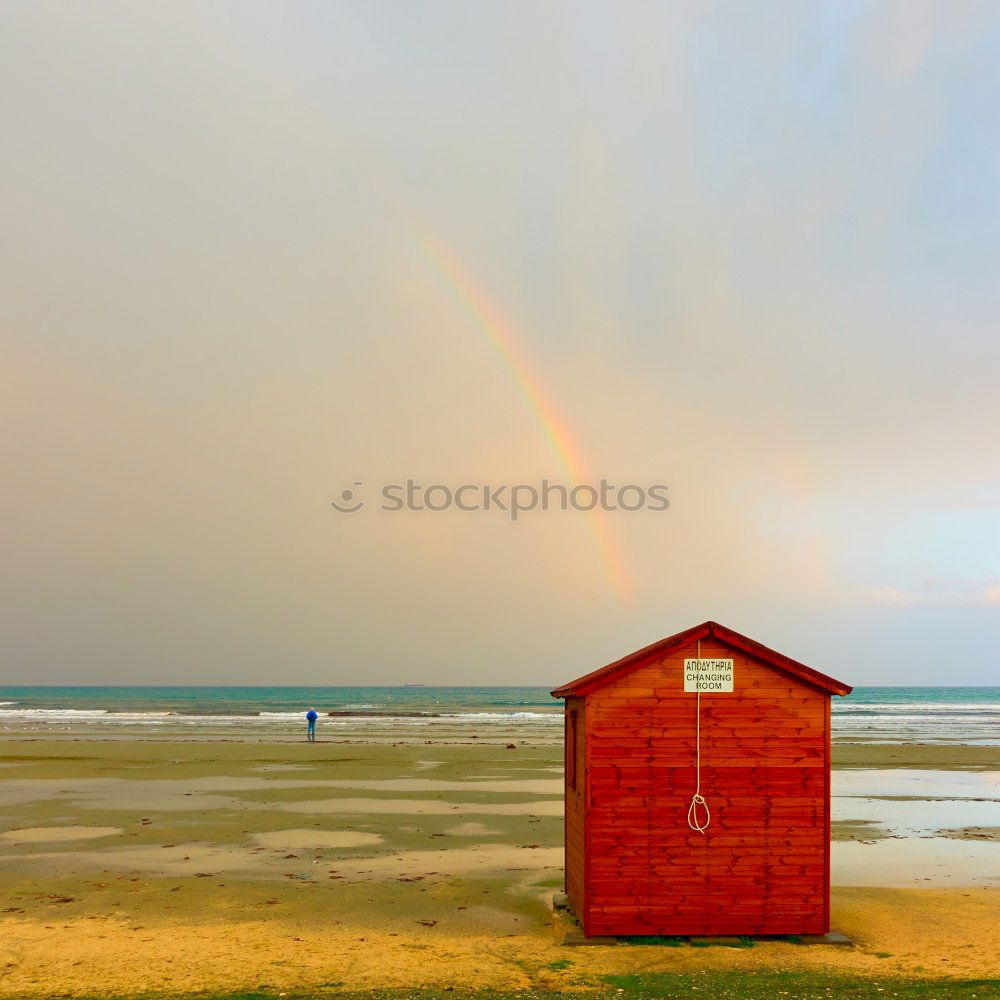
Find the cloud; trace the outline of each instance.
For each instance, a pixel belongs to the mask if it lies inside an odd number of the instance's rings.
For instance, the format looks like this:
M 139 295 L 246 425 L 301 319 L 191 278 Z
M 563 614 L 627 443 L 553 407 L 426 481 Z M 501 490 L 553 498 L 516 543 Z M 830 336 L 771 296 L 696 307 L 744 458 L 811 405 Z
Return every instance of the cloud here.
M 945 590 L 941 591 L 928 590 L 923 592 L 906 590 L 894 587 L 859 587 L 855 592 L 857 599 L 862 603 L 879 607 L 901 609 L 926 608 L 986 608 L 1000 606 L 1000 583 L 993 583 L 970 591 Z

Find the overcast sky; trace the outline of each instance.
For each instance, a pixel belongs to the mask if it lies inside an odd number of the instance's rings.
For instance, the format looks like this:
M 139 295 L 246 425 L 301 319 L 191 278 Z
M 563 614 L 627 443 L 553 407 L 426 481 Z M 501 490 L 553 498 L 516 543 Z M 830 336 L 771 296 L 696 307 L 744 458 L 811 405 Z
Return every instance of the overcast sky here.
M 2 311 L 0 683 L 559 683 L 670 633 L 711 617 L 852 684 L 1000 684 L 1000 335 L 1000 101 L 1000 13 L 992 2 L 807 3 L 281 2 L 0 2 L 0 307 Z M 443 485 L 600 482 L 669 485 L 669 511 L 593 513 L 380 512 L 378 490 L 407 479 Z M 329 506 L 348 487 L 367 506 L 351 515 Z

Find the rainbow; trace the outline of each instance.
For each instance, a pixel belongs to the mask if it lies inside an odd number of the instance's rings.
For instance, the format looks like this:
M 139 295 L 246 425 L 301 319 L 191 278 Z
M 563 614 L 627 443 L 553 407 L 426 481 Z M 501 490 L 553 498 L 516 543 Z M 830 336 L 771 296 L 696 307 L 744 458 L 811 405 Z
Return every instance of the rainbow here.
M 512 374 L 543 432 L 551 450 L 573 484 L 591 482 L 577 441 L 536 375 L 521 355 L 509 326 L 484 291 L 449 250 L 438 241 L 424 239 L 428 255 L 439 274 L 459 300 L 476 320 L 479 327 Z M 626 602 L 632 594 L 631 581 L 621 549 L 608 521 L 607 513 L 598 507 L 586 514 L 601 560 L 606 568 L 613 593 L 620 602 Z

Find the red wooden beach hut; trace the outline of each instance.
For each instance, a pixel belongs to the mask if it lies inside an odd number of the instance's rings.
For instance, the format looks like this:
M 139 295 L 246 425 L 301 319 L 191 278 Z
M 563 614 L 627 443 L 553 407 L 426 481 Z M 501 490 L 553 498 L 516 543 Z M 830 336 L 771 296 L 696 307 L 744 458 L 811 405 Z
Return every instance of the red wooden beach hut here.
M 716 623 L 706 622 L 642 649 L 551 692 L 565 701 L 566 765 L 566 893 L 586 935 L 826 934 L 829 930 L 830 848 L 830 695 L 849 695 L 851 687 Z

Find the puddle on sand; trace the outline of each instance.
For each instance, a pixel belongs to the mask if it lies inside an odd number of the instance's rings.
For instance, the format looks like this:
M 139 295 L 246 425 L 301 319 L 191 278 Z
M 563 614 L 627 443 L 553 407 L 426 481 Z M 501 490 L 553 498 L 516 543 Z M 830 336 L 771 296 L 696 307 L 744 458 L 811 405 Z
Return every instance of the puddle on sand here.
M 310 829 L 292 829 L 253 834 L 253 840 L 261 846 L 284 850 L 303 848 L 346 848 L 367 846 L 382 843 L 383 839 L 380 835 L 369 833 L 350 831 L 329 831 Z
M 474 822 L 469 821 L 459 824 L 444 831 L 447 834 L 454 836 L 469 837 L 499 835 L 502 831 L 493 829 L 482 823 Z
M 993 800 L 951 799 L 894 799 L 841 796 L 832 798 L 833 820 L 864 820 L 873 821 L 887 828 L 889 832 L 907 837 L 924 837 L 935 834 L 940 829 L 951 829 L 972 826 L 1000 826 L 1000 801 Z
M 832 844 L 832 879 L 835 885 L 909 887 L 995 885 L 1000 879 L 1000 843 L 949 839 L 936 835 L 940 829 L 1000 825 L 1000 772 L 974 772 L 910 769 L 834 770 L 832 777 L 832 814 L 838 820 L 869 820 L 883 825 L 891 836 L 871 843 L 843 841 Z
M 353 877 L 365 881 L 376 881 L 387 876 L 441 876 L 464 875 L 504 869 L 536 877 L 539 869 L 562 869 L 564 858 L 563 847 L 521 848 L 497 843 L 444 850 L 410 851 L 356 859 L 358 868 Z M 338 862 L 338 871 L 348 874 L 343 862 Z
M 563 795 L 563 781 L 552 779 L 500 780 L 474 780 L 454 781 L 414 778 L 374 780 L 333 780 L 311 783 L 331 788 L 396 791 L 423 791 L 428 792 L 471 791 L 518 794 Z
M 137 789 L 133 792 L 121 791 L 117 793 L 90 797 L 67 797 L 63 801 L 85 809 L 105 810 L 146 813 L 151 812 L 200 812 L 220 810 L 238 810 L 247 808 L 246 803 L 239 799 L 215 795 L 203 795 L 178 791 L 162 792 L 153 788 Z
M 197 811 L 246 808 L 246 804 L 238 799 L 206 793 L 251 790 L 284 785 L 294 787 L 299 784 L 290 780 L 269 782 L 265 777 L 231 778 L 165 779 L 80 778 L 70 779 L 16 779 L 0 783 L 0 805 L 8 806 L 55 800 L 83 808 L 122 811 Z
M 230 872 L 267 872 L 268 868 L 263 859 L 247 848 L 197 843 L 153 845 L 95 850 L 81 850 L 59 853 L 33 853 L 29 855 L 0 855 L 0 863 L 9 862 L 23 866 L 27 863 L 37 863 L 44 866 L 43 871 L 50 872 L 52 867 L 47 862 L 58 860 L 64 871 L 70 872 L 94 868 L 102 870 L 114 869 L 170 876 L 215 875 Z
M 302 801 L 274 804 L 273 808 L 279 808 L 287 812 L 310 814 L 395 814 L 403 816 L 424 815 L 506 815 L 563 816 L 563 804 L 561 799 L 506 803 L 456 803 L 434 800 L 357 798 L 339 798 L 333 799 Z
M 116 835 L 120 835 L 124 832 L 121 828 L 96 826 L 63 826 L 59 827 L 41 827 L 10 830 L 0 834 L 0 838 L 8 843 L 19 844 L 50 843 L 81 841 Z
M 239 799 L 226 797 L 226 793 L 302 788 L 357 789 L 384 791 L 465 792 L 469 791 L 562 796 L 562 782 L 556 780 L 454 781 L 408 778 L 363 781 L 319 779 L 303 775 L 299 778 L 270 778 L 263 775 L 236 777 L 220 775 L 183 779 L 131 779 L 113 778 L 23 779 L 6 780 L 0 784 L 0 807 L 57 799 L 86 808 L 118 810 L 161 811 L 202 811 L 210 809 L 248 809 L 256 806 Z
M 832 883 L 839 886 L 919 887 L 946 887 L 980 885 L 996 885 L 1000 878 L 1000 843 L 929 838 L 884 839 L 873 843 L 833 842 L 831 850 Z
M 955 799 L 986 798 L 1000 799 L 1000 771 L 985 771 L 975 772 L 947 770 L 901 769 L 837 769 L 832 772 L 832 793 L 834 797 L 858 796 L 863 797 L 897 796 L 902 797 Z
M 283 772 L 306 771 L 313 770 L 316 765 L 308 764 L 286 764 L 275 763 L 271 764 L 263 765 L 250 768 L 256 772 Z

